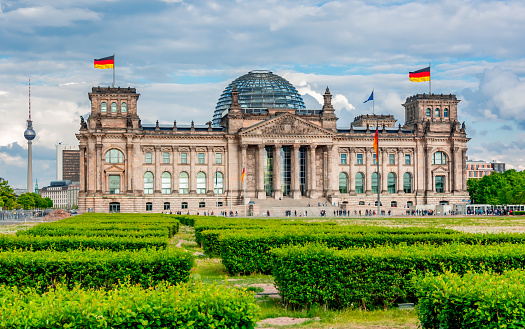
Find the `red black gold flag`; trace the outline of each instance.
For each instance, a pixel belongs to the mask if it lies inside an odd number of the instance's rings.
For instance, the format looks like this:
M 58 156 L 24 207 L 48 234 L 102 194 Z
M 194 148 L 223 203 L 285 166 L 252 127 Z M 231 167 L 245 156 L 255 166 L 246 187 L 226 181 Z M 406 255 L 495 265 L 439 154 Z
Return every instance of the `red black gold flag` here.
M 378 125 L 376 128 L 374 140 L 373 145 L 376 155 L 376 160 L 377 162 L 379 158 L 378 155 Z
M 421 82 L 430 81 L 430 67 L 426 67 L 428 68 L 421 69 L 413 72 L 409 72 L 409 77 L 410 81 L 415 82 Z
M 110 69 L 114 68 L 114 55 L 99 59 L 94 59 L 94 66 L 95 68 L 104 69 Z

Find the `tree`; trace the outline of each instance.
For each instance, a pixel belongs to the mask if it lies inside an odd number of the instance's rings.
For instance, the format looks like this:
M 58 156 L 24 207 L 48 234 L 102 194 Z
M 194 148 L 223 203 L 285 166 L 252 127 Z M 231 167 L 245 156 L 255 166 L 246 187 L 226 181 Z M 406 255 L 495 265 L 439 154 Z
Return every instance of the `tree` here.
M 481 204 L 490 204 L 494 205 L 499 204 L 525 204 L 525 171 L 519 172 L 513 169 L 505 171 L 504 173 L 494 173 L 479 180 L 469 179 L 467 183 L 469 193 L 472 203 Z
M 52 207 L 52 203 L 51 199 L 47 198 L 42 198 L 39 194 L 35 193 L 24 193 L 18 197 L 18 202 L 22 207 L 24 209 L 29 210 L 27 209 L 42 208 L 48 208 L 49 202 L 50 201 L 51 201 L 51 205 Z
M 46 199 L 47 204 L 46 208 L 52 208 L 53 206 L 53 201 L 48 197 L 44 198 L 45 201 Z
M 19 206 L 18 205 L 16 201 L 16 196 L 14 193 L 13 189 L 8 185 L 8 181 L 3 180 L 0 184 L 0 207 L 9 210 L 15 209 Z

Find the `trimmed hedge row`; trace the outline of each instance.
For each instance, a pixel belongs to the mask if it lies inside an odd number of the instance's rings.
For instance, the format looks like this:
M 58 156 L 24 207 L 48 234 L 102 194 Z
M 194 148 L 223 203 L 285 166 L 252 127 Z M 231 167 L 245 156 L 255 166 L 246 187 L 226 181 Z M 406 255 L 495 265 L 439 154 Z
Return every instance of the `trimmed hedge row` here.
M 23 287 L 33 287 L 43 291 L 49 286 L 57 283 L 61 283 L 70 288 L 76 285 L 83 287 L 111 287 L 117 285 L 119 281 L 129 280 L 131 284 L 140 284 L 146 287 L 155 285 L 163 280 L 173 283 L 184 282 L 188 280 L 191 268 L 194 264 L 194 256 L 179 249 L 156 250 L 152 249 L 142 249 L 134 251 L 123 251 L 117 252 L 97 250 L 74 250 L 64 253 L 53 251 L 37 251 L 33 252 L 17 251 L 0 252 L 0 284 Z
M 188 328 L 192 329 L 203 328 L 254 328 L 260 314 L 260 310 L 250 292 L 215 285 L 189 284 L 174 286 L 162 284 L 154 288 L 144 289 L 140 286 L 123 285 L 111 291 L 74 289 L 68 290 L 61 286 L 42 295 L 33 289 L 29 291 L 3 287 L 0 288 L 0 328 L 61 328 Z
M 103 237 L 101 236 L 110 237 L 164 237 L 169 238 L 173 235 L 167 230 L 150 230 L 146 229 L 142 230 L 87 230 L 81 227 L 57 228 L 40 228 L 36 225 L 35 227 L 26 231 L 17 231 L 16 235 L 19 236 L 29 235 L 34 236 L 53 236 L 57 237 L 64 236 L 74 236 Z
M 512 270 L 502 274 L 484 273 L 469 273 L 462 275 L 450 272 L 437 276 L 428 276 L 418 282 L 417 295 L 419 299 L 417 313 L 423 328 L 525 328 L 525 270 Z
M 396 302 L 410 301 L 414 303 L 417 285 L 414 278 L 425 273 L 440 274 L 447 270 L 456 273 L 463 274 L 469 271 L 482 271 L 487 268 L 497 273 L 510 269 L 522 268 L 525 264 L 525 244 L 509 244 L 489 245 L 481 247 L 474 245 L 453 244 L 440 246 L 430 245 L 417 245 L 409 246 L 403 245 L 341 250 L 337 250 L 318 245 L 293 246 L 272 250 L 272 272 L 277 287 L 285 303 L 293 307 L 309 307 L 315 303 L 331 308 L 340 308 L 353 306 L 370 307 L 375 305 L 386 307 Z
M 525 243 L 525 234 L 471 234 L 458 232 L 454 234 L 397 234 L 391 234 L 384 232 L 375 232 L 371 230 L 367 233 L 337 231 L 325 232 L 291 230 L 278 232 L 246 231 L 238 231 L 227 233 L 223 231 L 203 231 L 204 250 L 207 255 L 220 255 L 226 268 L 230 274 L 271 273 L 271 249 L 288 245 L 303 245 L 309 243 L 322 243 L 332 248 L 341 249 L 360 247 L 375 247 L 385 245 L 393 245 L 402 244 L 411 245 L 425 243 L 437 245 L 452 243 L 460 243 L 472 245 L 485 245 L 503 243 Z
M 135 238 L 105 237 L 97 236 L 93 237 L 79 236 L 44 236 L 22 235 L 18 236 L 8 235 L 0 235 L 0 251 L 13 250 L 19 249 L 32 251 L 41 250 L 67 251 L 77 249 L 99 249 L 116 251 L 129 250 L 152 248 L 162 249 L 168 247 L 169 241 L 164 237 L 153 237 Z

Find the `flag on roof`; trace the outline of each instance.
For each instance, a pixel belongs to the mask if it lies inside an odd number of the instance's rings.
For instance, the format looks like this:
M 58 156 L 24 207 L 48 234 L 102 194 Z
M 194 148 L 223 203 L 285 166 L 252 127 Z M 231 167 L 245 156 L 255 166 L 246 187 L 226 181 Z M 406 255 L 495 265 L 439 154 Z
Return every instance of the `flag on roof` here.
M 430 66 L 413 72 L 409 72 L 409 80 L 413 82 L 421 82 L 430 81 Z
M 99 59 L 94 59 L 94 66 L 95 68 L 104 69 L 110 69 L 114 68 L 114 55 L 106 57 Z
M 373 101 L 374 99 L 374 91 L 372 91 L 372 92 L 368 99 L 362 103 L 365 103 L 369 101 Z

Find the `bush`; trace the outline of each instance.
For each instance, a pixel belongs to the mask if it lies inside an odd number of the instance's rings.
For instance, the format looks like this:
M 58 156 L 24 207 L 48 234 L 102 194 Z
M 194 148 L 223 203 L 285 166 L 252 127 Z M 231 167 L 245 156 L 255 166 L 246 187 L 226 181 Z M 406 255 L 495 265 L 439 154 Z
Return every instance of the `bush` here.
M 290 245 L 303 245 L 307 243 L 322 243 L 332 248 L 343 249 L 358 247 L 376 247 L 384 245 L 392 245 L 403 244 L 410 245 L 424 243 L 439 245 L 450 243 L 458 243 L 483 245 L 510 242 L 511 243 L 525 243 L 525 234 L 472 234 L 456 232 L 455 234 L 441 233 L 427 233 L 423 230 L 410 233 L 401 234 L 399 229 L 390 229 L 374 227 L 338 227 L 326 229 L 322 228 L 298 228 L 288 229 L 280 228 L 280 232 L 248 231 L 202 231 L 204 251 L 208 255 L 216 255 L 220 249 L 220 255 L 226 268 L 230 274 L 248 274 L 257 272 L 269 274 L 271 270 L 271 262 L 270 249 Z
M 147 328 L 253 328 L 261 312 L 254 300 L 253 294 L 242 290 L 213 285 L 189 284 L 174 286 L 161 284 L 154 288 L 144 289 L 140 286 L 121 285 L 116 289 L 108 291 L 100 290 L 84 290 L 77 287 L 69 290 L 62 286 L 41 295 L 34 289 L 26 290 L 4 287 L 0 287 L 0 328 Z
M 449 272 L 438 276 L 428 276 L 421 280 L 417 288 L 417 294 L 419 301 L 417 312 L 423 328 L 525 328 L 525 272 L 521 270 L 513 270 L 503 274 L 483 273 L 479 274 L 470 272 L 463 275 Z
M 143 249 L 135 251 L 125 251 L 117 252 L 98 250 L 74 250 L 64 253 L 52 251 L 37 251 L 33 252 L 17 251 L 0 252 L 0 283 L 9 286 L 32 287 L 45 291 L 47 287 L 56 283 L 61 283 L 70 288 L 76 285 L 93 288 L 114 286 L 120 281 L 128 280 L 133 284 L 139 284 L 148 287 L 163 281 L 174 283 L 187 281 L 194 263 L 194 257 L 190 254 L 178 249 L 157 250 L 151 249 Z
M 525 215 L 525 211 L 515 211 L 511 214 L 514 215 Z
M 18 236 L 8 235 L 0 235 L 0 250 L 4 251 L 20 249 L 29 251 L 46 250 L 65 251 L 77 249 L 100 249 L 116 251 L 152 248 L 162 249 L 168 246 L 169 240 L 165 237 L 159 237 L 129 238 L 94 236 L 95 237 L 77 236 L 44 236 L 22 235 Z
M 408 246 L 404 245 L 342 250 L 337 250 L 317 245 L 293 246 L 272 250 L 272 271 L 276 285 L 285 303 L 292 306 L 309 307 L 315 303 L 331 308 L 340 308 L 354 305 L 363 307 L 380 306 L 387 307 L 396 302 L 415 302 L 416 289 L 413 278 L 426 273 L 440 274 L 447 270 L 461 274 L 471 271 L 482 271 L 487 267 L 498 273 L 509 269 L 522 268 L 525 264 L 525 244 L 506 244 L 481 246 L 460 244 L 441 245 L 418 245 Z

